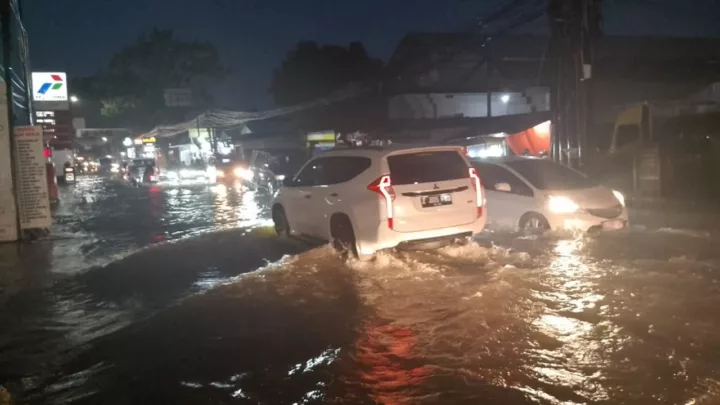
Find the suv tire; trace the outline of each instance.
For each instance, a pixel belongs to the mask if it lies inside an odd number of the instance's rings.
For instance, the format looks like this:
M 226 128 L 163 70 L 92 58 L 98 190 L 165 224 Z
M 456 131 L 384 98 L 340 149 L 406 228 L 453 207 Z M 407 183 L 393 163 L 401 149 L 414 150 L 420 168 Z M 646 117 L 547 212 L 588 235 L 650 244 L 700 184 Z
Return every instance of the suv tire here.
M 345 252 L 354 258 L 358 259 L 358 253 L 356 240 L 351 222 L 347 216 L 342 214 L 336 214 L 331 219 L 331 234 L 333 246 L 338 252 Z
M 290 236 L 291 232 L 288 220 L 285 212 L 282 206 L 275 206 L 272 212 L 272 216 L 274 224 L 274 228 L 278 236 L 282 238 L 287 238 Z

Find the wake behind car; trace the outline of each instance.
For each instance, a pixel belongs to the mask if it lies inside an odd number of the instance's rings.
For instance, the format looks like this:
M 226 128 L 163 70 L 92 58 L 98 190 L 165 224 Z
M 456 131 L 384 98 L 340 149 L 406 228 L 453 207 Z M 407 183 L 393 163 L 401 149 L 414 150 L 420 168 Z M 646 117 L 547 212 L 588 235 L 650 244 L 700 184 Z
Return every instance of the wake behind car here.
M 483 180 L 485 186 L 488 209 L 488 225 L 495 228 L 518 229 L 522 231 L 537 233 L 549 230 L 567 229 L 584 231 L 599 230 L 619 230 L 628 226 L 628 215 L 623 195 L 617 191 L 599 185 L 580 172 L 546 159 L 523 157 L 509 157 L 494 159 L 475 159 L 471 161 Z
M 363 260 L 368 259 L 377 251 L 407 245 L 440 243 L 471 236 L 484 230 L 486 218 L 482 185 L 475 169 L 470 166 L 460 147 L 440 146 L 441 147 L 343 149 L 326 152 L 308 161 L 294 177 L 286 178 L 273 203 L 272 213 L 276 231 L 280 235 L 307 235 L 318 239 L 332 241 L 335 247 L 348 252 Z

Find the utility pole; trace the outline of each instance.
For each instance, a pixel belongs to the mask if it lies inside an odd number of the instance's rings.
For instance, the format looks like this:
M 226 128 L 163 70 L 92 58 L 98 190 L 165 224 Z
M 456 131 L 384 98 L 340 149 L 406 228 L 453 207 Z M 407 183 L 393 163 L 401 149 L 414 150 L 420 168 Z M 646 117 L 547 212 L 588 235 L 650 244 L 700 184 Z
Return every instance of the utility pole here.
M 589 104 L 590 82 L 593 72 L 594 43 L 602 33 L 601 0 L 549 0 L 548 9 L 551 32 L 550 44 L 553 79 L 551 90 L 552 131 L 551 146 L 551 156 L 554 160 L 572 167 L 582 166 L 586 158 L 588 134 L 588 122 L 591 117 Z

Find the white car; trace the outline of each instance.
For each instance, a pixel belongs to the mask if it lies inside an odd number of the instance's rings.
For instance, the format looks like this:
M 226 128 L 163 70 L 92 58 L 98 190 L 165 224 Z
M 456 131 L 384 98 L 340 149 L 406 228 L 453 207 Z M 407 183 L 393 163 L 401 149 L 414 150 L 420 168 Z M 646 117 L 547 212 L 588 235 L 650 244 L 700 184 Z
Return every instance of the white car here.
M 488 226 L 494 228 L 517 229 L 528 232 L 563 229 L 587 231 L 594 230 L 618 230 L 628 226 L 628 215 L 623 195 L 619 192 L 599 185 L 580 172 L 546 159 L 523 157 L 508 157 L 496 159 L 475 159 L 471 161 L 482 179 L 486 192 L 488 212 Z
M 308 161 L 294 177 L 285 180 L 273 203 L 272 213 L 276 231 L 280 235 L 304 235 L 323 240 L 332 241 L 336 248 L 347 251 L 362 260 L 368 259 L 379 250 L 421 243 L 429 244 L 471 236 L 482 231 L 486 220 L 483 193 L 480 180 L 458 146 L 406 148 L 354 148 L 328 151 Z

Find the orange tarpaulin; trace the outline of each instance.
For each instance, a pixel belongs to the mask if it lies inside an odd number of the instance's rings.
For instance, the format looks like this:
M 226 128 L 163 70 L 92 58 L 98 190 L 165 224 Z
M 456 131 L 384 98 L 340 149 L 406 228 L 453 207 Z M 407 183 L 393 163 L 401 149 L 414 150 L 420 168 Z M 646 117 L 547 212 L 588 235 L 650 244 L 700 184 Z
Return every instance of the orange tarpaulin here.
M 528 154 L 532 156 L 537 156 L 548 153 L 550 148 L 550 122 L 547 121 L 527 130 L 518 133 L 506 135 L 506 142 L 514 154 L 519 155 L 523 155 Z

